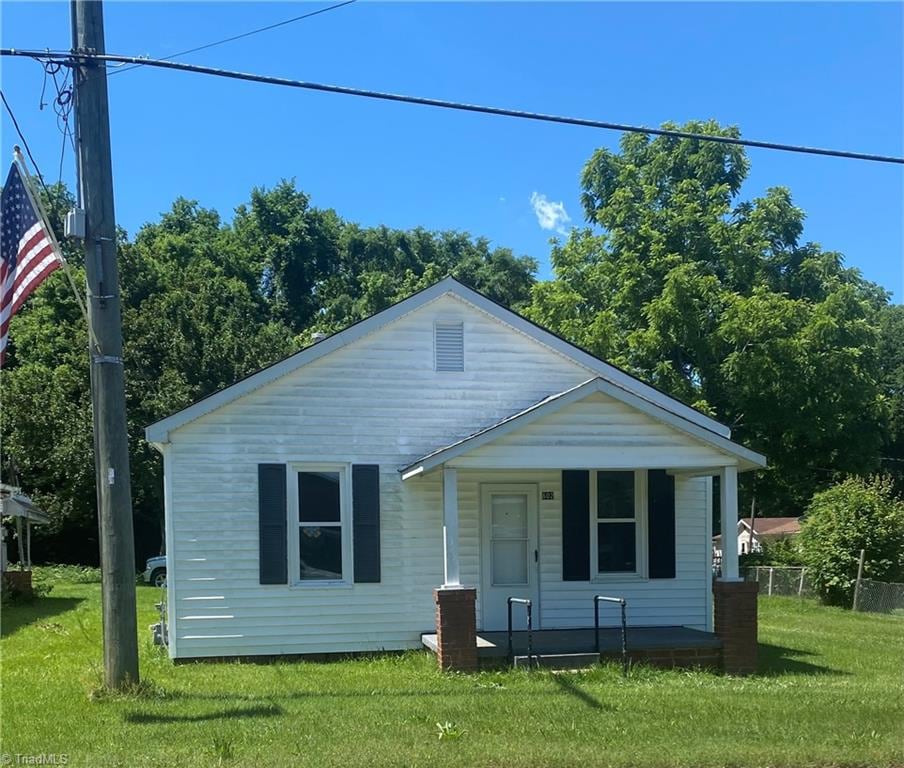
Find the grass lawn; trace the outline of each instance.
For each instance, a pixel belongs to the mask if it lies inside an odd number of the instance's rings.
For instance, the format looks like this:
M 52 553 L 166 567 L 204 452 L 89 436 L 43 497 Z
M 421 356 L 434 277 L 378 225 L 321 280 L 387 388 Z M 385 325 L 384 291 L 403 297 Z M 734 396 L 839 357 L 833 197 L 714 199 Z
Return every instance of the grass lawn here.
M 174 665 L 148 641 L 158 591 L 139 587 L 143 691 L 133 696 L 100 695 L 100 585 L 56 581 L 50 595 L 25 605 L 4 606 L 2 618 L 2 748 L 8 755 L 66 753 L 69 766 L 288 765 L 319 766 L 405 765 L 562 766 L 741 766 L 904 765 L 904 618 L 850 613 L 788 598 L 763 599 L 760 604 L 761 675 L 738 680 L 703 672 L 662 672 L 638 668 L 624 681 L 615 666 L 568 674 L 511 671 L 466 675 L 440 674 L 427 653 L 327 663 Z

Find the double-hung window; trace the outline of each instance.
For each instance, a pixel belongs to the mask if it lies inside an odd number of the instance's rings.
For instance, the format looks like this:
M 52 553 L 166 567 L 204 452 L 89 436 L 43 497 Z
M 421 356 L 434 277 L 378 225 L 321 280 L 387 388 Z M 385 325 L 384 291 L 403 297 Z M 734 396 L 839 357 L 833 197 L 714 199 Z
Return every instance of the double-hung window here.
M 297 504 L 292 505 L 297 510 L 295 540 L 289 544 L 294 545 L 295 577 L 299 582 L 341 582 L 351 567 L 347 526 L 347 474 L 345 466 L 313 465 L 298 465 L 295 474 L 296 480 L 295 487 Z
M 593 550 L 591 559 L 599 575 L 612 574 L 630 574 L 643 575 L 645 571 L 643 546 L 645 523 L 644 505 L 646 472 L 640 471 L 601 471 L 591 472 L 591 517 L 593 528 L 591 539 Z

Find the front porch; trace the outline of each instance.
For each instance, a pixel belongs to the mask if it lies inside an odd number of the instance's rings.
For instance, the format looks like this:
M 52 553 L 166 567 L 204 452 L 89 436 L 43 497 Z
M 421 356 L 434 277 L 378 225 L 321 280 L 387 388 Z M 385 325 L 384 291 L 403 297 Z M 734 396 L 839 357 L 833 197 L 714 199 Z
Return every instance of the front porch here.
M 437 632 L 424 634 L 423 643 L 436 651 L 440 668 L 466 670 L 527 654 L 527 628 L 533 623 L 534 653 L 572 667 L 594 662 L 620 648 L 617 613 L 600 607 L 596 601 L 620 602 L 631 636 L 627 645 L 633 659 L 663 666 L 715 666 L 742 674 L 755 668 L 756 597 L 738 578 L 736 539 L 726 541 L 720 584 L 712 585 L 712 477 L 719 478 L 722 529 L 732 530 L 738 518 L 738 473 L 765 465 L 764 458 L 728 440 L 726 427 L 719 430 L 689 422 L 596 378 L 540 402 L 400 468 L 401 479 L 425 497 L 442 502 L 443 583 L 434 592 Z M 518 630 L 516 649 L 509 653 L 506 626 Z M 591 628 L 598 621 L 603 641 L 597 655 Z
M 690 667 L 720 668 L 722 660 L 722 641 L 712 633 L 679 626 L 636 627 L 627 629 L 627 654 L 630 664 L 641 663 L 663 668 Z M 586 667 L 604 661 L 621 659 L 621 631 L 617 628 L 606 627 L 599 630 L 599 653 L 596 649 L 596 631 L 592 628 L 535 630 L 532 634 L 531 641 L 533 661 L 537 666 L 568 668 Z M 480 668 L 495 667 L 509 663 L 508 635 L 506 631 L 481 631 L 476 634 L 477 659 Z M 512 635 L 513 657 L 512 662 L 517 666 L 528 663 L 528 632 L 515 630 Z M 423 646 L 434 653 L 438 652 L 437 633 L 424 633 L 421 638 Z

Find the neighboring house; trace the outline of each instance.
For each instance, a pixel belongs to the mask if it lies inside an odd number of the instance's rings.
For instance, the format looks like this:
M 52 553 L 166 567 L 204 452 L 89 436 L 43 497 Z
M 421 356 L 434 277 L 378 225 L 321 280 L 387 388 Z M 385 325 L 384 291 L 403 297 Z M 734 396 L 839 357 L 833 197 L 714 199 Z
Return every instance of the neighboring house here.
M 441 645 L 460 629 L 467 654 L 474 648 L 474 621 L 479 632 L 506 629 L 506 598 L 516 596 L 533 600 L 535 629 L 593 627 L 595 593 L 626 597 L 631 627 L 683 627 L 713 632 L 711 549 L 712 476 L 720 475 L 725 519 L 737 519 L 737 473 L 766 466 L 764 457 L 731 441 L 729 428 L 582 350 L 448 277 L 435 285 L 148 427 L 145 436 L 163 455 L 168 580 L 169 654 L 175 658 L 376 651 L 419 647 L 423 633 L 439 630 Z M 737 578 L 737 556 L 725 562 L 726 595 Z M 618 624 L 617 610 L 604 615 L 605 625 Z
M 755 517 L 752 531 L 749 517 L 740 519 L 737 524 L 737 545 L 739 554 L 747 554 L 753 552 L 761 552 L 763 542 L 771 542 L 796 536 L 800 531 L 800 517 Z M 713 536 L 713 550 L 715 558 L 721 558 L 722 554 L 721 535 Z
M 32 592 L 31 569 L 32 565 L 31 550 L 31 527 L 35 524 L 48 524 L 50 520 L 46 513 L 39 509 L 19 488 L 5 484 L 0 484 L 0 576 L 4 587 L 9 586 L 28 595 Z M 7 545 L 7 529 L 3 523 L 7 520 L 14 521 L 16 532 L 18 566 L 16 570 L 9 569 Z

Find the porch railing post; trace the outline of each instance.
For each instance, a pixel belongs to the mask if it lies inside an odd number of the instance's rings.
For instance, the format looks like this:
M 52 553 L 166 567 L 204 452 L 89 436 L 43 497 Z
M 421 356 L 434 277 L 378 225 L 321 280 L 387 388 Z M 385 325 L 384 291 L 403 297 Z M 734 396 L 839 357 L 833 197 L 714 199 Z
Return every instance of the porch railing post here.
M 595 640 L 595 652 L 600 655 L 599 624 L 599 596 L 594 596 L 594 618 Z
M 507 646 L 509 663 L 513 666 L 514 662 L 513 636 L 512 619 L 512 603 L 510 598 L 507 602 Z
M 528 599 L 511 596 L 507 598 L 507 634 L 508 656 L 510 664 L 514 665 L 513 629 L 512 618 L 512 606 L 516 603 L 525 605 L 527 617 L 527 643 L 528 663 L 529 667 L 533 666 L 532 625 L 532 601 Z
M 620 607 L 621 611 L 622 639 L 622 658 L 623 676 L 627 676 L 628 672 L 627 636 L 626 607 L 626 601 L 622 598 Z
M 626 608 L 626 600 L 623 598 L 619 598 L 600 595 L 593 596 L 594 610 L 595 651 L 599 655 L 601 660 L 601 653 L 599 637 L 599 606 L 600 602 L 609 602 L 618 604 L 620 607 L 621 621 L 621 646 L 622 666 L 623 676 L 627 676 L 628 669 L 627 631 Z

